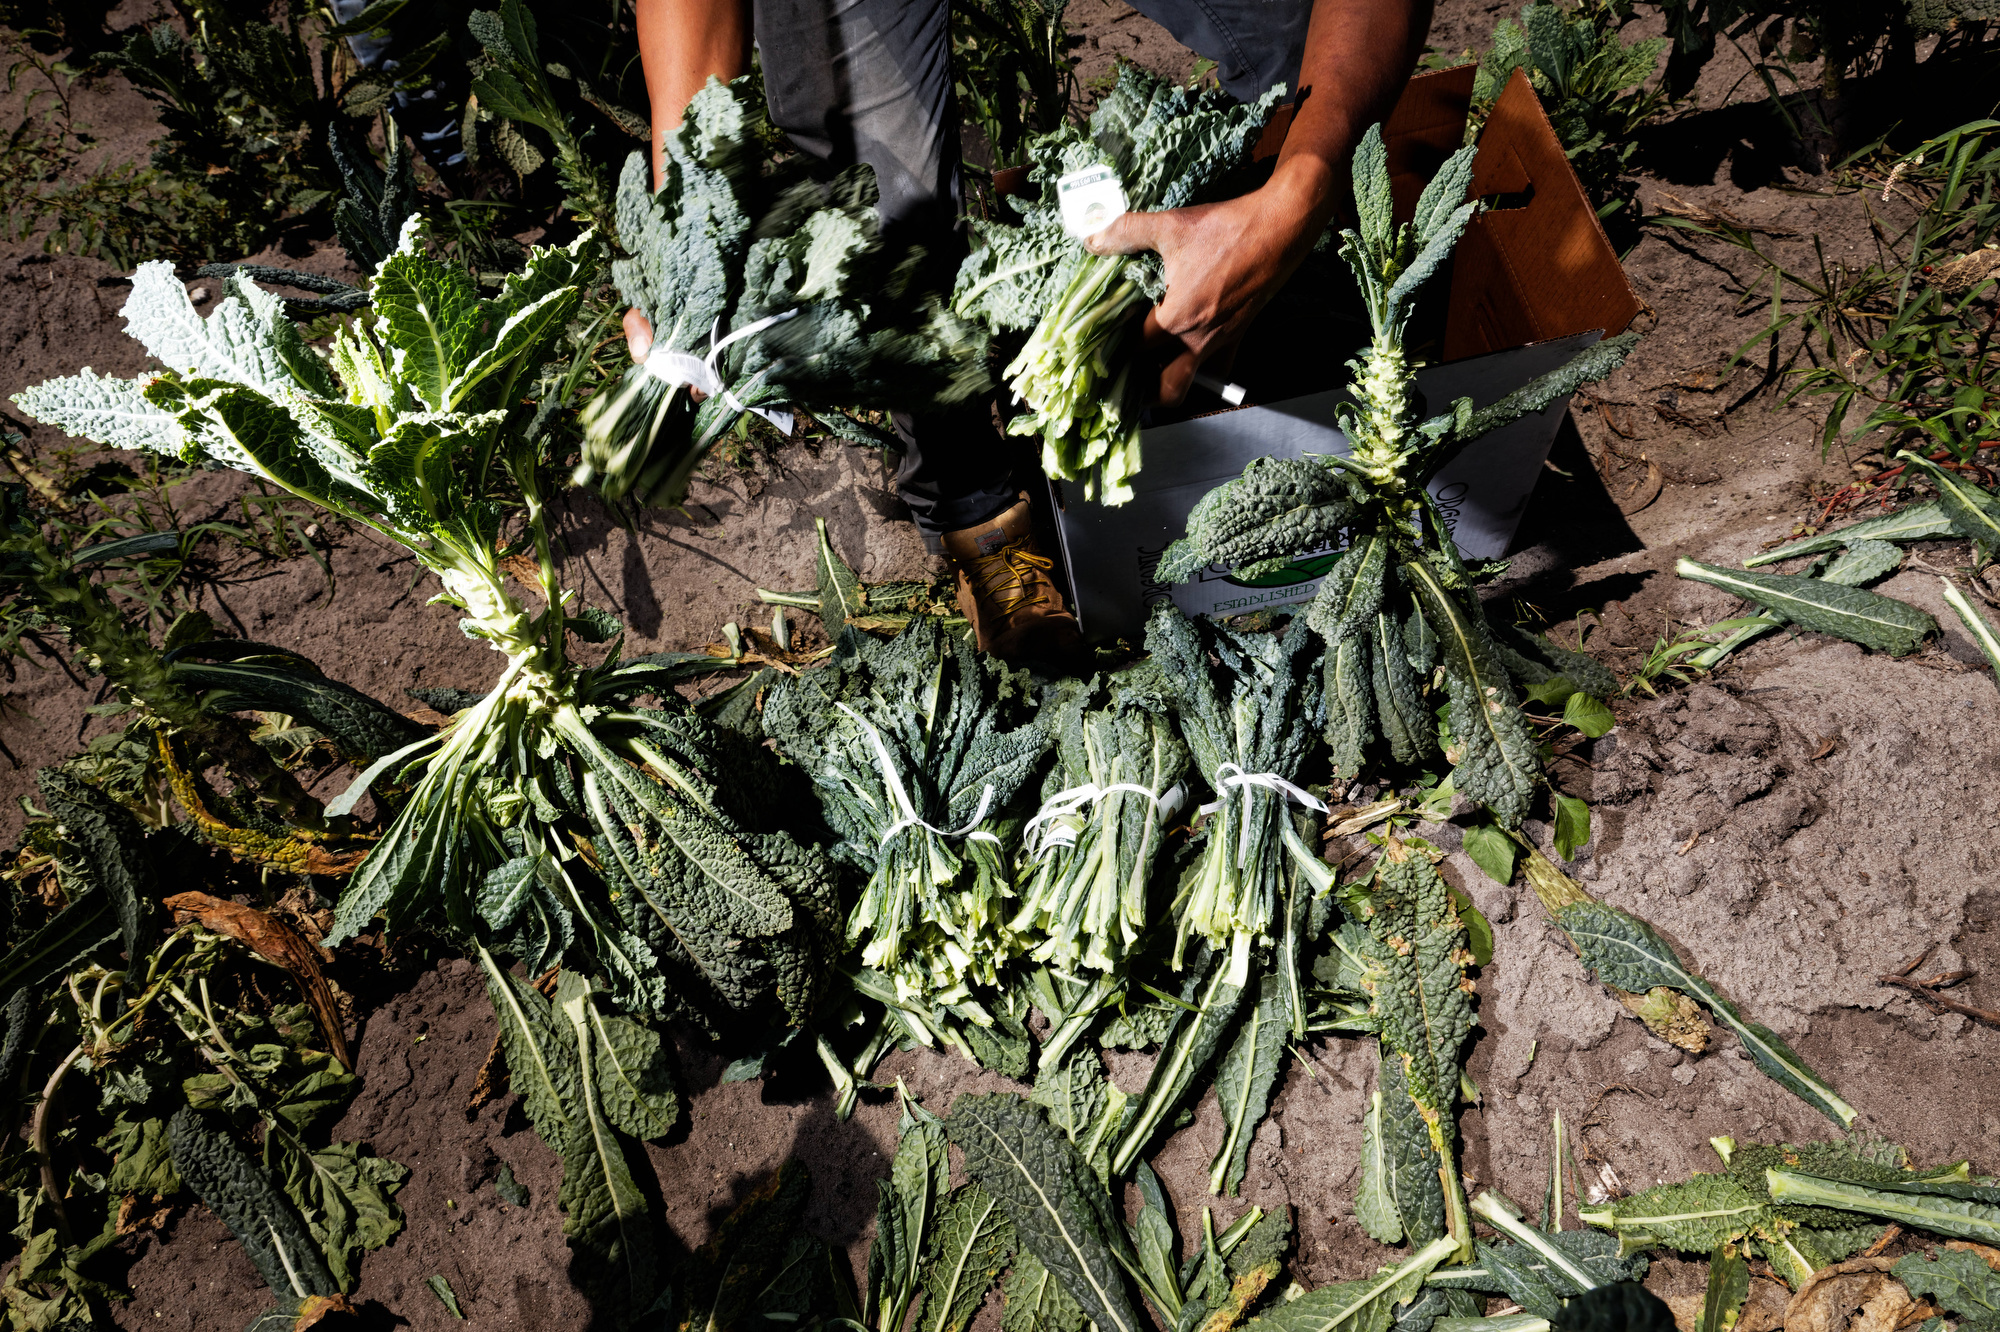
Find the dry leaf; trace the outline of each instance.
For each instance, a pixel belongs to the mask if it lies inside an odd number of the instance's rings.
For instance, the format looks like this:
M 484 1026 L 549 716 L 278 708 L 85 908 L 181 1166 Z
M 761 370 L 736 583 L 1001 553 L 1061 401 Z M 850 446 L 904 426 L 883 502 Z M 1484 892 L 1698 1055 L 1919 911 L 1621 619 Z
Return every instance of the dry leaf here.
M 1663 489 L 1663 475 L 1657 463 L 1646 460 L 1646 474 L 1634 482 L 1625 495 L 1617 500 L 1621 513 L 1629 516 L 1639 512 L 1658 499 Z
M 177 924 L 192 919 L 213 932 L 238 940 L 266 959 L 292 973 L 323 1034 L 334 1058 L 350 1074 L 354 1068 L 341 1025 L 340 1012 L 321 966 L 320 954 L 290 925 L 259 910 L 199 892 L 186 892 L 166 898 L 164 903 L 173 913 Z
M 163 1229 L 172 1212 L 172 1205 L 157 1198 L 145 1200 L 134 1194 L 126 1194 L 121 1201 L 115 1223 L 116 1234 L 122 1236 L 148 1229 Z
M 357 1316 L 357 1312 L 345 1294 L 326 1296 L 309 1296 L 302 1302 L 293 1327 L 293 1332 L 306 1332 L 332 1317 L 350 1319 Z
M 1885 1257 L 1854 1259 L 1818 1270 L 1802 1285 L 1786 1307 L 1783 1325 L 1785 1332 L 1893 1332 L 1930 1314 L 1930 1307 L 1912 1299 L 1907 1289 L 1889 1273 L 1897 1260 Z
M 473 1114 L 486 1104 L 508 1090 L 509 1075 L 504 1063 L 499 1039 L 497 1034 L 479 1070 L 466 1105 L 466 1114 Z
M 1656 987 L 1644 995 L 1615 991 L 1621 1003 L 1637 1016 L 1654 1035 L 1687 1052 L 1699 1055 L 1705 1051 L 1713 1035 L 1712 1029 L 1698 1005 L 1687 996 L 1666 987 Z
M 1763 1277 L 1754 1277 L 1751 1282 L 1749 1294 L 1732 1332 L 1776 1332 L 1784 1327 L 1784 1322 L 1791 1293 L 1781 1282 Z
M 2000 1248 L 1959 1240 L 1947 1241 L 1945 1247 L 1949 1250 L 1971 1252 L 1983 1260 L 1996 1272 L 2000 1272 Z
M 1967 291 L 1989 278 L 2000 274 L 2000 250 L 1981 249 L 1951 262 L 1935 266 L 1927 273 L 1922 275 L 1920 280 L 1948 295 L 1953 295 Z

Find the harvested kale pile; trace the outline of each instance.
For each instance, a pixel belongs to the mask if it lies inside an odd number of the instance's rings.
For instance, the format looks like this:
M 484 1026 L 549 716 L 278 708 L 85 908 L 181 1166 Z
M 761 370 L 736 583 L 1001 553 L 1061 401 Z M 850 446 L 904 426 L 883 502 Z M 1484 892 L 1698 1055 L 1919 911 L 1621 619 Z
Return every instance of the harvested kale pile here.
M 918 248 L 888 245 L 880 234 L 873 169 L 858 165 L 823 183 L 808 177 L 796 158 L 765 169 L 748 79 L 725 86 L 714 80 L 692 100 L 681 127 L 668 137 L 664 186 L 650 191 L 647 156 L 632 153 L 621 179 L 617 204 L 619 236 L 629 255 L 612 263 L 613 280 L 654 329 L 652 352 L 587 406 L 583 460 L 575 475 L 612 499 L 671 506 L 681 502 L 694 469 L 717 440 L 751 410 L 790 430 L 786 406 L 826 413 L 837 428 L 855 430 L 830 413 L 839 408 L 910 408 L 963 400 L 989 387 L 983 334 L 945 309 L 937 294 L 939 266 Z
M 861 961 L 894 977 L 898 998 L 928 1005 L 960 1005 L 981 1026 L 991 1020 L 973 996 L 972 985 L 995 986 L 1003 965 L 1023 950 L 1024 940 L 1013 928 L 1011 844 L 1017 833 L 1016 798 L 1037 775 L 1051 737 L 1036 721 L 1026 677 L 981 654 L 930 619 L 918 619 L 897 638 L 882 642 L 851 629 L 843 634 L 829 665 L 781 684 L 766 703 L 763 727 L 785 753 L 807 770 L 820 793 L 827 821 L 841 839 L 834 854 L 870 876 L 847 923 L 848 943 L 863 943 Z
M 1140 311 L 1164 292 L 1159 256 L 1096 256 L 1063 228 L 1056 181 L 1069 171 L 1105 163 L 1115 168 L 1131 211 L 1155 211 L 1209 202 L 1250 155 L 1265 122 L 1286 90 L 1280 84 L 1254 103 L 1239 104 L 1220 92 L 1193 92 L 1128 63 L 1119 67 L 1118 83 L 1083 127 L 1068 124 L 1028 146 L 1042 194 L 1023 208 L 1020 225 L 995 219 L 973 224 L 981 245 L 960 268 L 952 307 L 997 332 L 1033 329 L 1027 343 L 1005 371 L 1010 386 L 1029 411 L 1010 423 L 1009 432 L 1042 437 L 1044 471 L 1052 478 L 1083 481 L 1086 496 L 1115 505 L 1131 498 L 1129 479 L 1140 470 L 1139 420 L 1156 387 L 1139 366 Z

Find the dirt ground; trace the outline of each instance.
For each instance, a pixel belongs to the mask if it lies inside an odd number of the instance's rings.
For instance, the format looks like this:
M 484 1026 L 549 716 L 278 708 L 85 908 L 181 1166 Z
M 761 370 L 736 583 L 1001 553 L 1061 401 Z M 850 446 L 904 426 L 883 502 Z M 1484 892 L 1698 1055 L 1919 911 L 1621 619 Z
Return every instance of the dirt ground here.
M 1558 783 L 1593 804 L 1596 834 L 1573 870 L 1592 892 L 1648 918 L 1751 1016 L 1790 1040 L 1862 1113 L 1858 1125 L 1906 1144 L 1915 1156 L 2000 1167 L 2000 1032 L 1928 1010 L 1875 978 L 1930 949 L 1930 970 L 1974 970 L 1967 1002 L 2000 1007 L 2000 694 L 1924 573 L 1902 572 L 1886 588 L 1940 617 L 1942 644 L 1897 661 L 1809 634 L 1769 636 L 1702 684 L 1617 704 L 1619 727 L 1557 768 Z M 1811 411 L 1784 407 L 1754 369 L 1715 373 L 1763 315 L 1736 311 L 1748 263 L 1647 227 L 1625 257 L 1649 335 L 1625 367 L 1573 407 L 1495 597 L 1514 597 L 1627 671 L 1658 636 L 1737 613 L 1728 597 L 1672 576 L 1677 556 L 1732 564 L 1818 514 L 1809 492 L 1849 479 L 1853 452 L 1820 457 Z M 1462 1117 L 1467 1184 L 1538 1199 L 1555 1111 L 1577 1130 L 1584 1154 L 1632 1191 L 1712 1164 L 1708 1137 L 1824 1139 L 1832 1125 L 1758 1073 L 1728 1036 L 1695 1059 L 1651 1037 L 1586 976 L 1526 890 L 1497 887 L 1460 854 L 1450 825 L 1424 831 L 1454 851 L 1445 869 L 1495 924 L 1495 960 L 1482 970 L 1470 1070 L 1483 1095 Z M 570 1284 L 555 1198 L 559 1168 L 508 1098 L 461 1113 L 493 1029 L 484 994 L 466 962 L 411 970 L 364 1006 L 357 1051 L 366 1087 L 337 1133 L 410 1166 L 404 1234 L 364 1262 L 357 1299 L 376 1325 L 440 1330 L 455 1324 L 423 1282 L 445 1275 L 475 1328 L 586 1326 L 589 1309 Z M 579 496 L 562 519 L 571 584 L 630 624 L 634 651 L 686 648 L 716 639 L 723 622 L 766 623 L 752 589 L 809 586 L 814 516 L 869 579 L 913 576 L 931 568 L 875 456 L 834 445 L 786 448 L 751 470 L 714 469 L 683 515 L 649 515 L 635 537 Z M 893 1106 L 878 1096 L 840 1126 L 823 1094 L 795 1096 L 799 1081 L 720 1084 L 721 1059 L 685 1041 L 682 1063 L 693 1112 L 676 1140 L 647 1148 L 669 1255 L 696 1245 L 745 1191 L 792 1154 L 814 1172 L 813 1227 L 861 1260 L 895 1136 Z M 206 585 L 214 614 L 240 634 L 301 649 L 330 674 L 390 700 L 412 685 L 483 688 L 492 662 L 436 607 L 408 559 L 350 532 L 316 531 L 333 583 L 310 561 L 225 563 Z M 1370 1044 L 1327 1039 L 1293 1059 L 1255 1148 L 1241 1201 L 1207 1198 L 1204 1175 L 1221 1128 L 1212 1094 L 1154 1161 L 1190 1237 L 1206 1204 L 1226 1223 L 1244 1204 L 1293 1207 L 1299 1235 L 1292 1273 L 1307 1286 L 1371 1271 L 1386 1255 L 1351 1220 L 1364 1105 L 1375 1074 Z M 1794 234 L 1768 242 L 1781 252 L 1858 256 L 1867 234 L 1858 199 L 1804 173 L 1740 70 L 1719 63 L 1703 78 L 1701 107 L 1644 145 L 1642 199 L 1650 211 L 1665 193 Z M 15 246 L 0 253 L 0 396 L 80 365 L 131 374 L 143 361 L 116 318 L 126 281 L 103 263 Z M 196 1207 L 131 1244 L 124 1327 L 169 1329 L 240 1327 L 262 1304 L 260 1282 L 218 1220 Z M 18 666 L 6 692 L 0 809 L 31 789 L 32 772 L 104 725 L 83 711 L 99 699 L 54 668 Z M 1190 55 L 1116 0 L 1076 0 L 1086 83 L 1120 56 L 1185 73 Z M 959 1060 L 915 1052 L 883 1066 L 941 1113 L 959 1093 L 1005 1085 Z M 239 479 L 218 473 L 174 492 L 180 522 L 242 517 Z M 1446 0 L 1432 35 L 1441 52 L 1480 46 L 1505 6 Z M 108 82 L 92 113 L 143 141 L 148 107 Z M 1652 1279 L 1663 1292 L 1697 1289 L 1700 1265 L 1664 1262 Z M 491 1183 L 505 1161 L 532 1194 L 525 1210 L 502 1204 Z M 64 443 L 6 409 L 40 455 Z M 1939 542 L 1916 553 L 1942 568 L 1963 561 L 1963 550 Z M 1145 1060 L 1128 1056 L 1112 1068 L 1120 1085 L 1139 1087 Z M 333 270 L 339 251 L 282 260 Z M 975 1326 L 997 1329 L 997 1295 Z

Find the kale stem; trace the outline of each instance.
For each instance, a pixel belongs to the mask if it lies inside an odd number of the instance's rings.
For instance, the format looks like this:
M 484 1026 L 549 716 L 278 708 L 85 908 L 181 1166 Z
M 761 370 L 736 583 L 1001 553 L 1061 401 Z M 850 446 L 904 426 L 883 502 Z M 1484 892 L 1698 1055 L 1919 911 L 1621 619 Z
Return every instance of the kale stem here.
M 73 1242 L 73 1235 L 62 1199 L 63 1195 L 55 1169 L 50 1138 L 50 1108 L 63 1081 L 73 1066 L 86 1052 L 85 1045 L 79 1044 L 61 1061 L 46 1083 L 33 1115 L 29 1145 L 39 1159 L 42 1187 L 56 1218 L 60 1241 L 66 1248 Z

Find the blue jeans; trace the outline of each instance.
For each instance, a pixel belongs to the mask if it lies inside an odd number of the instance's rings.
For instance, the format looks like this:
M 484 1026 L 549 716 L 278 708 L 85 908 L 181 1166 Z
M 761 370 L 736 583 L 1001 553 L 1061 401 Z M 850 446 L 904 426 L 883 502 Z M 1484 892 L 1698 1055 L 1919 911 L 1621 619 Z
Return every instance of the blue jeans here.
M 959 114 L 953 90 L 947 0 L 754 0 L 755 30 L 772 121 L 802 150 L 839 167 L 863 161 L 876 170 L 884 228 L 935 248 L 960 247 Z M 987 402 L 948 412 L 894 418 L 905 448 L 897 479 L 899 492 L 926 539 L 987 521 L 1016 502 L 1019 445 L 996 432 Z M 1134 6 L 1199 54 L 1217 62 L 1217 76 L 1226 92 L 1248 101 L 1278 82 L 1296 85 L 1313 0 L 1133 0 Z
M 412 138 L 427 161 L 441 173 L 455 172 L 466 164 L 460 119 L 447 80 L 438 77 L 420 92 L 399 89 L 394 95 L 398 128 Z M 367 70 L 394 73 L 400 64 L 394 56 L 398 44 L 394 31 L 382 38 L 367 33 L 345 39 L 357 61 Z M 368 0 L 331 0 L 335 17 L 342 23 L 350 23 L 365 11 Z M 462 96 L 465 89 L 455 90 Z

